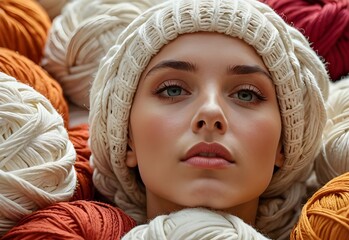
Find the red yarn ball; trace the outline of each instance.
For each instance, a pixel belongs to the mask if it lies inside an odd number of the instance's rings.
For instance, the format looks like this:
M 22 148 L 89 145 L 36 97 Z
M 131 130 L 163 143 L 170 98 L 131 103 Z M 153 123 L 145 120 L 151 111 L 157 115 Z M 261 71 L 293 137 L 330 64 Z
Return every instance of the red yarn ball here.
M 94 190 L 92 178 L 93 171 L 90 165 L 89 160 L 91 153 L 91 151 L 88 145 L 89 133 L 89 124 L 81 124 L 74 127 L 68 129 L 69 139 L 73 143 L 77 156 L 76 163 L 75 161 L 74 167 L 76 171 L 78 181 L 76 189 L 71 201 L 78 200 L 93 200 Z
M 329 74 L 333 81 L 338 80 L 349 73 L 349 0 L 260 0 L 267 4 L 283 17 L 289 23 L 293 25 L 303 33 L 307 37 L 308 37 L 315 51 L 324 58 L 328 65 Z
M 119 239 L 134 227 L 136 226 L 135 221 L 121 210 L 117 208 L 107 204 L 99 202 L 81 200 L 73 202 L 63 202 L 52 205 L 44 209 L 39 210 L 25 217 L 13 228 L 3 236 L 2 240 L 36 240 L 43 239 L 86 240 L 114 240 Z

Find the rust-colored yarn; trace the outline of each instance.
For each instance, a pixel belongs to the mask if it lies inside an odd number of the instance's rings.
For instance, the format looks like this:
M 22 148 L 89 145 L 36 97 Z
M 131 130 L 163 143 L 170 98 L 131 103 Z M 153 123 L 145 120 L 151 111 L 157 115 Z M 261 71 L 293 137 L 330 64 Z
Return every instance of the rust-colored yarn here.
M 63 91 L 61 87 L 58 82 L 53 79 L 45 70 L 26 57 L 12 50 L 4 48 L 0 48 L 0 72 L 2 72 L 17 79 L 17 80 L 30 86 L 43 95 L 49 100 L 53 106 L 62 116 L 64 120 L 65 127 L 68 128 L 69 118 L 69 112 L 68 105 L 63 95 Z
M 301 240 L 306 239 L 314 239 L 323 240 L 321 239 L 331 240 L 348 239 L 349 233 L 349 172 L 348 172 L 333 179 L 316 192 L 312 196 L 303 207 L 301 215 L 297 224 L 294 228 L 291 234 L 291 239 Z
M 115 240 L 119 239 L 136 225 L 134 220 L 125 214 L 122 210 L 107 204 L 99 202 L 81 200 L 73 202 L 63 202 L 50 206 L 45 209 L 39 210 L 23 218 L 18 225 L 11 229 L 7 234 L 3 236 L 2 240 L 34 240 L 43 239 L 86 240 Z
M 90 149 L 88 145 L 89 132 L 89 128 L 88 124 L 81 124 L 72 128 L 68 129 L 69 139 L 73 144 L 77 154 L 77 158 L 74 166 L 77 173 L 78 184 L 73 197 L 72 200 L 92 200 L 93 196 L 93 186 L 92 177 L 93 171 L 89 163 L 89 158 L 91 154 Z
M 283 16 L 286 21 L 302 31 L 309 39 L 313 43 L 313 47 L 328 63 L 328 70 L 333 81 L 337 80 L 349 73 L 349 0 L 260 0 L 266 3 L 282 16 Z
M 4 47 L 18 52 L 27 57 L 36 63 L 39 63 L 42 57 L 44 48 L 48 33 L 48 31 L 51 26 L 51 21 L 47 13 L 37 1 L 31 0 L 2 0 L 0 3 L 0 47 Z

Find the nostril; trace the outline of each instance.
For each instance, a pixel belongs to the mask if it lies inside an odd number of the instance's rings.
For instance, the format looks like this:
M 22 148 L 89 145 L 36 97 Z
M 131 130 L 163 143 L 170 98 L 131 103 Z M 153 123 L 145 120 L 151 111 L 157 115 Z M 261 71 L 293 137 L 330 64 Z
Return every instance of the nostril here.
M 216 122 L 215 123 L 215 127 L 220 130 L 222 129 L 222 123 L 218 121 Z
M 202 128 L 205 124 L 206 123 L 202 120 L 200 120 L 200 122 L 199 120 L 197 124 L 198 128 Z

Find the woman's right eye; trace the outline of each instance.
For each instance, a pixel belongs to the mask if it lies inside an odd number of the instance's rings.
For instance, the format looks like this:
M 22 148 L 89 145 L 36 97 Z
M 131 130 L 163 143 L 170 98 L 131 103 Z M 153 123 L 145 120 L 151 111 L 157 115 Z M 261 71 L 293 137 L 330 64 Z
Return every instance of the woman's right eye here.
M 159 86 L 154 92 L 154 94 L 162 98 L 166 98 L 173 99 L 173 98 L 185 95 L 189 95 L 190 93 L 184 89 L 184 87 L 179 83 L 165 82 Z

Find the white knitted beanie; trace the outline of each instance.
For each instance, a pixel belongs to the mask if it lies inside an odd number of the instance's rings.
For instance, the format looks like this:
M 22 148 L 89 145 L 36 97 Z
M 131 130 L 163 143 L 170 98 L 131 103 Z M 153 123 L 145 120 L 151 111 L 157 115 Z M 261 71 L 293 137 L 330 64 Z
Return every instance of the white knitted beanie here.
M 94 168 L 94 183 L 98 190 L 133 217 L 140 223 L 146 219 L 146 200 L 142 186 L 136 182 L 135 173 L 125 165 L 130 110 L 140 76 L 153 56 L 165 45 L 182 34 L 201 31 L 216 32 L 241 39 L 253 47 L 261 57 L 273 78 L 282 120 L 282 137 L 285 160 L 281 169 L 273 175 L 272 181 L 261 198 L 256 223 L 259 229 L 275 238 L 287 235 L 297 219 L 301 199 L 305 194 L 305 181 L 308 177 L 313 166 L 314 159 L 319 150 L 322 131 L 326 118 L 324 102 L 328 94 L 328 77 L 324 64 L 310 47 L 308 42 L 300 32 L 288 25 L 267 5 L 254 0 L 169 0 L 148 10 L 129 25 L 121 34 L 117 42 L 102 61 L 93 84 L 90 97 L 91 104 L 90 115 L 91 136 L 90 140 L 92 152 L 91 161 Z
M 74 165 L 76 157 L 76 153 L 73 145 L 70 141 L 61 116 L 45 97 L 26 84 L 19 82 L 14 78 L 0 72 L 0 236 L 9 230 L 24 216 L 36 210 L 57 202 L 69 200 L 73 195 L 77 181 Z
M 162 0 L 74 0 L 66 4 L 62 10 L 62 13 L 53 20 L 46 43 L 44 55 L 41 64 L 61 85 L 67 98 L 76 105 L 85 108 L 89 108 L 89 91 L 99 65 L 101 59 L 115 43 L 120 33 L 130 22 L 147 9 Z

